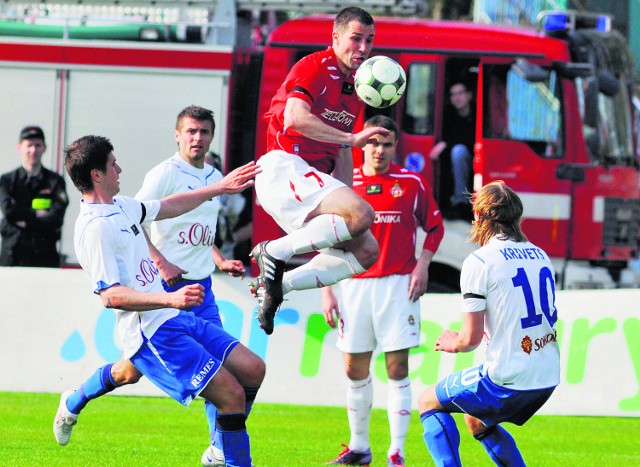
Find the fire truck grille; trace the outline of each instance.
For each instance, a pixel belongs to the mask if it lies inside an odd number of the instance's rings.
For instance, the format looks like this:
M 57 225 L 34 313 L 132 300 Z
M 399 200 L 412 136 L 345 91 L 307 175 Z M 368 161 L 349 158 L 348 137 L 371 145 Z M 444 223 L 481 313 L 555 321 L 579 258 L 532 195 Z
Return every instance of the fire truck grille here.
M 634 199 L 625 200 L 621 198 L 605 198 L 604 211 L 603 238 L 603 245 L 606 247 L 614 246 L 623 247 L 637 247 L 639 237 L 639 233 L 638 229 L 640 221 L 640 200 Z

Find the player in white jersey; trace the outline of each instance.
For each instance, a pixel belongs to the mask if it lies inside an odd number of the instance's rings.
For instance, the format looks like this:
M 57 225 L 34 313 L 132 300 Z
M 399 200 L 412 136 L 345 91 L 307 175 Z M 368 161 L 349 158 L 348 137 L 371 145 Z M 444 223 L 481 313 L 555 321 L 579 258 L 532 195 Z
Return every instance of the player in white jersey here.
M 460 434 L 450 413 L 464 413 L 465 422 L 475 438 L 480 441 L 496 465 L 521 466 L 525 464 L 513 438 L 500 424 L 507 421 L 521 426 L 544 405 L 560 381 L 559 349 L 554 326 L 558 318 L 555 302 L 554 270 L 546 252 L 528 241 L 521 229 L 523 206 L 518 195 L 500 180 L 481 187 L 473 202 L 474 220 L 470 240 L 481 246 L 464 261 L 460 280 L 463 297 L 463 318 L 460 332 L 445 330 L 436 342 L 435 350 L 455 353 L 473 351 L 485 337 L 488 342 L 485 363 L 453 374 L 422 392 L 418 402 L 426 445 L 436 465 L 447 466 L 462 466 L 459 453 Z
M 441 215 L 430 188 L 421 176 L 392 163 L 396 148 L 398 130 L 394 120 L 379 114 L 366 121 L 363 128 L 380 127 L 388 129 L 389 135 L 373 135 L 364 148 L 364 164 L 353 171 L 353 190 L 374 208 L 375 218 L 370 230 L 381 248 L 378 260 L 368 271 L 323 289 L 323 312 L 328 325 L 339 328 L 337 346 L 343 353 L 345 371 L 349 379 L 347 392 L 348 418 L 351 434 L 350 442 L 331 464 L 368 465 L 371 461 L 369 429 L 373 392 L 370 368 L 372 353 L 377 347 L 384 352 L 388 378 L 388 415 L 391 439 L 387 454 L 388 466 L 404 466 L 404 443 L 408 430 L 411 411 L 411 390 L 409 378 L 409 349 L 420 345 L 420 308 L 419 299 L 427 290 L 429 264 L 439 245 L 444 233 Z M 427 233 L 420 257 L 416 260 L 416 230 L 419 226 Z
M 143 226 L 153 221 L 178 216 L 223 193 L 236 193 L 252 185 L 252 178 L 259 170 L 251 163 L 237 169 L 215 184 L 170 196 L 159 201 L 140 202 L 131 198 L 118 196 L 120 167 L 116 163 L 111 143 L 104 137 L 86 136 L 67 147 L 65 165 L 75 186 L 81 191 L 83 199 L 74 237 L 76 253 L 81 265 L 91 278 L 95 293 L 99 294 L 105 306 L 114 309 L 117 319 L 117 328 L 123 348 L 123 361 L 130 360 L 138 370 L 169 395 L 186 406 L 198 395 L 215 404 L 219 411 L 218 422 L 222 450 L 228 465 L 249 466 L 251 462 L 249 440 L 246 430 L 245 400 L 244 387 L 259 387 L 264 376 L 264 362 L 222 329 L 180 309 L 188 309 L 203 303 L 204 290 L 201 284 L 188 284 L 174 292 L 166 293 L 160 283 L 159 272 L 151 258 Z M 67 444 L 78 417 L 67 402 L 75 393 L 88 391 L 107 392 L 115 387 L 112 368 L 103 367 L 76 391 L 69 391 L 63 394 L 53 428 L 57 441 L 63 445 Z
M 188 284 L 199 283 L 204 286 L 205 296 L 202 304 L 188 311 L 222 328 L 222 324 L 212 287 L 212 274 L 217 268 L 234 276 L 244 277 L 244 266 L 241 261 L 225 259 L 214 243 L 220 205 L 219 196 L 207 201 L 195 209 L 178 217 L 152 222 L 149 230 L 152 243 L 151 251 L 153 260 L 160 272 L 165 290 L 174 291 Z M 223 177 L 220 171 L 205 162 L 215 131 L 215 123 L 212 111 L 196 106 L 188 106 L 179 113 L 176 120 L 175 137 L 179 150 L 171 157 L 152 168 L 146 175 L 142 186 L 134 198 L 142 201 L 160 199 L 173 194 L 187 191 L 219 182 Z M 216 407 L 207 401 L 204 405 L 210 430 L 210 445 L 202 455 L 203 466 L 224 465 L 224 460 L 218 448 L 220 443 L 216 439 Z M 246 413 L 248 417 L 259 388 L 245 387 Z

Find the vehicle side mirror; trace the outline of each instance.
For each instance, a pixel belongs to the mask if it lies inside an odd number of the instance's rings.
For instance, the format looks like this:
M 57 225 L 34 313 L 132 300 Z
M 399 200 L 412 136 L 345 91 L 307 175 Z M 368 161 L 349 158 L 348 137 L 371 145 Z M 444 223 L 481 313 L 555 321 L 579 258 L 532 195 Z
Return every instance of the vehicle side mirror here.
M 584 93 L 584 112 L 583 123 L 592 128 L 597 128 L 598 122 L 598 91 L 599 93 L 598 84 L 599 80 L 594 77 L 589 77 L 584 80 L 583 85 L 585 86 Z
M 533 83 L 541 82 L 547 80 L 549 75 L 548 71 L 541 67 L 532 63 L 527 60 L 523 58 L 517 58 L 510 68 L 521 77 L 526 80 Z
M 609 97 L 613 97 L 619 93 L 620 89 L 620 83 L 618 79 L 615 75 L 607 70 L 601 70 L 597 72 L 598 82 L 598 88 L 600 92 Z

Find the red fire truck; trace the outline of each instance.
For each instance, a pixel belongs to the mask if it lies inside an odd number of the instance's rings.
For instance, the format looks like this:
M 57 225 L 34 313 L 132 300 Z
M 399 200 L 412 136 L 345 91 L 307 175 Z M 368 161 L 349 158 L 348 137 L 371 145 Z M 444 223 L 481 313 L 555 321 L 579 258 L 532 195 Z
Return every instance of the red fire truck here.
M 568 13 L 545 16 L 541 21 L 548 32 L 519 28 L 377 16 L 374 52 L 395 58 L 407 71 L 408 87 L 402 100 L 385 111 L 400 127 L 397 162 L 421 173 L 431 182 L 443 212 L 448 215 L 450 187 L 446 166 L 430 162 L 428 152 L 442 137 L 442 121 L 448 111 L 447 86 L 463 75 L 475 93 L 476 133 L 473 188 L 501 178 L 520 194 L 525 204 L 524 232 L 554 258 L 561 285 L 566 288 L 634 286 L 635 278 L 626 265 L 637 255 L 640 206 L 638 163 L 635 156 L 630 93 L 631 60 L 627 45 L 618 33 L 607 30 L 607 19 Z M 197 104 L 215 110 L 217 127 L 212 149 L 223 156 L 226 170 L 261 156 L 265 147 L 264 112 L 291 65 L 302 56 L 329 45 L 333 15 L 313 15 L 285 22 L 270 33 L 264 46 L 259 45 L 258 30 L 240 18 L 263 18 L 254 4 L 222 0 L 213 8 L 209 2 L 151 2 L 143 4 L 72 2 L 25 4 L 4 3 L 0 25 L 0 96 L 6 108 L 0 138 L 4 154 L 11 154 L 18 129 L 27 124 L 41 124 L 47 136 L 49 166 L 62 172 L 63 146 L 86 133 L 111 137 L 122 172 L 122 193 L 135 194 L 145 171 L 174 152 L 173 126 L 176 113 L 186 105 Z M 433 262 L 430 281 L 435 290 L 457 291 L 461 260 L 475 247 L 466 241 L 469 223 L 447 218 L 445 238 Z M 279 229 L 258 206 L 253 206 L 253 242 L 280 236 Z M 70 202 L 61 249 L 73 265 L 72 228 L 79 196 L 69 185 Z M 0 163 L 2 173 L 17 164 L 5 156 Z M 381 0 L 370 5 L 384 9 L 396 4 Z M 302 2 L 311 10 L 326 7 L 323 3 Z M 378 111 L 367 106 L 361 120 Z M 126 26 L 114 16 L 126 17 Z M 289 8 L 284 3 L 271 8 Z

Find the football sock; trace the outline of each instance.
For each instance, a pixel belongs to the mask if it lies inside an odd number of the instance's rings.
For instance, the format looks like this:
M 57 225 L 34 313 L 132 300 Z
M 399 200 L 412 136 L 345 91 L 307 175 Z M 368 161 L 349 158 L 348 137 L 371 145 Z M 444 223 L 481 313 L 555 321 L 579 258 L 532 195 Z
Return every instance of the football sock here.
M 67 407 L 69 411 L 75 414 L 79 414 L 89 401 L 97 398 L 115 389 L 116 385 L 111 375 L 111 369 L 114 364 L 107 364 L 99 369 L 74 392 L 67 398 Z
M 211 444 L 219 448 L 221 448 L 215 436 L 217 411 L 215 405 L 208 401 L 205 401 L 205 409 L 210 429 L 210 434 Z M 244 387 L 245 397 L 245 414 L 248 418 L 249 413 L 250 413 L 257 394 L 259 387 Z
M 253 404 L 258 393 L 259 387 L 244 387 L 245 397 L 245 415 L 248 417 L 252 409 Z
M 286 272 L 283 277 L 283 291 L 285 294 L 292 290 L 302 290 L 314 288 L 319 288 L 332 285 L 344 279 L 365 271 L 352 253 L 337 249 L 326 249 L 319 254 L 313 257 L 310 261 L 303 265 Z
M 520 467 L 524 467 L 525 463 L 513 437 L 500 425 L 496 425 L 483 433 L 475 437 L 483 446 L 495 464 L 499 466 Z
M 356 451 L 365 451 L 370 447 L 369 438 L 369 431 L 370 417 L 373 400 L 373 387 L 370 373 L 364 380 L 349 380 L 347 392 L 347 406 L 348 420 L 351 433 L 349 448 Z
M 243 467 L 251 467 L 251 461 L 249 437 L 246 428 L 246 415 L 237 413 L 233 414 L 222 414 L 218 413 L 216 428 L 216 445 L 223 450 L 226 466 Z
M 321 214 L 303 225 L 300 229 L 296 230 L 285 236 L 269 242 L 266 246 L 266 251 L 271 255 L 277 259 L 288 261 L 293 255 L 302 254 L 331 247 L 337 243 L 352 239 L 344 218 L 335 214 Z
M 217 446 L 215 436 L 216 428 L 217 410 L 214 404 L 206 400 L 205 401 L 205 411 L 207 420 L 209 425 L 210 435 L 210 440 L 212 444 L 219 448 L 218 444 Z
M 454 420 L 449 413 L 431 410 L 421 414 L 421 420 L 424 430 L 423 438 L 434 462 L 436 466 L 449 467 L 461 467 L 461 462 L 459 453 L 460 435 Z
M 404 457 L 404 447 L 409 425 L 411 413 L 411 392 L 410 379 L 407 377 L 401 380 L 388 380 L 388 398 L 387 407 L 390 431 L 391 442 L 388 453 L 389 456 L 400 450 L 400 454 Z

